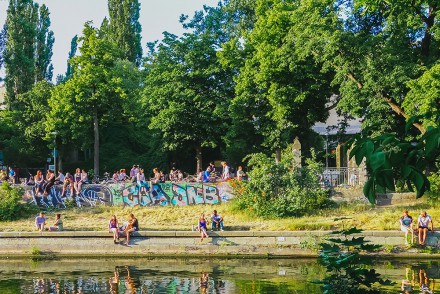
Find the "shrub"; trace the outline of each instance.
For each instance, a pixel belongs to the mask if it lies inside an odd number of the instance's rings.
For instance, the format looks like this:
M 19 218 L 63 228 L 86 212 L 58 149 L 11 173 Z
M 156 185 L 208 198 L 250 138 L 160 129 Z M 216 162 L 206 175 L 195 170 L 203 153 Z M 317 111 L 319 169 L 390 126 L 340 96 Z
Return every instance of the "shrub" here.
M 36 206 L 32 207 L 28 204 L 22 203 L 22 198 L 23 192 L 20 188 L 11 187 L 7 182 L 3 182 L 0 188 L 0 221 L 9 221 L 18 219 L 23 216 L 27 215 L 30 213 L 35 211 L 35 207 Z
M 331 206 L 332 202 L 329 199 L 329 194 L 327 190 L 321 188 L 318 175 L 321 173 L 322 166 L 314 160 L 314 156 L 306 161 L 307 166 L 301 168 L 293 164 L 293 156 L 287 152 L 283 156 L 283 161 L 277 164 L 272 158 L 260 153 L 248 156 L 249 161 L 248 165 L 253 169 L 248 173 L 250 180 L 246 182 L 232 181 L 231 184 L 234 190 L 234 204 L 236 209 L 243 210 L 249 210 L 259 216 L 266 217 L 277 217 L 300 216 L 315 210 Z

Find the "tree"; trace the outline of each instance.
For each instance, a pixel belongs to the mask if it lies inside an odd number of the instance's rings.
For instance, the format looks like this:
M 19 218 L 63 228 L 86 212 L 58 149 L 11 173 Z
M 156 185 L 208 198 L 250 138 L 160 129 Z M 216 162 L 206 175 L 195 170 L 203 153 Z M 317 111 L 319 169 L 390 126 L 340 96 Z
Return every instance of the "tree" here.
M 319 65 L 312 58 L 304 59 L 299 58 L 291 46 L 287 44 L 286 38 L 291 33 L 290 28 L 296 20 L 290 15 L 295 2 L 276 1 L 256 1 L 256 20 L 251 32 L 246 35 L 243 41 L 247 49 L 244 65 L 240 69 L 240 73 L 236 79 L 236 96 L 231 104 L 231 110 L 234 118 L 242 122 L 253 125 L 255 132 L 261 135 L 264 139 L 263 144 L 277 153 L 276 160 L 280 161 L 281 150 L 297 136 L 304 139 L 310 131 L 311 126 L 316 122 L 325 120 L 328 114 L 325 104 L 332 95 L 332 88 L 330 87 L 331 75 L 322 73 Z M 226 53 L 222 53 L 222 57 L 227 59 Z
M 6 41 L 7 37 L 7 30 L 6 23 L 5 23 L 1 32 L 0 33 L 0 69 L 2 69 L 4 64 L 5 58 Z
M 35 52 L 34 48 L 37 31 L 36 25 L 38 20 L 38 5 L 34 4 L 32 0 L 10 0 L 7 12 L 6 27 L 7 25 L 7 35 L 5 61 L 6 69 L 6 101 L 9 109 L 13 109 L 17 94 L 24 93 L 31 89 L 35 81 Z
M 71 43 L 70 50 L 68 54 L 67 65 L 67 67 L 65 75 L 58 75 L 57 78 L 57 84 L 64 82 L 70 78 L 72 77 L 73 71 L 70 61 L 76 54 L 78 45 L 78 36 L 76 35 L 72 38 Z
M 202 147 L 214 148 L 219 143 L 221 135 L 225 133 L 224 126 L 228 116 L 225 110 L 231 96 L 230 77 L 227 71 L 223 70 L 220 65 L 216 53 L 216 38 L 210 33 L 187 33 L 181 38 L 165 32 L 165 37 L 156 50 L 154 44 L 150 44 L 150 52 L 147 57 L 145 86 L 143 99 L 146 106 L 146 112 L 152 115 L 151 119 L 150 128 L 158 130 L 162 137 L 164 148 L 171 150 L 178 150 L 185 146 L 195 150 L 197 162 L 197 169 L 202 169 Z
M 99 38 L 99 30 L 92 27 L 91 23 L 86 23 L 83 31 L 83 35 L 78 39 L 81 44 L 79 48 L 80 55 L 73 57 L 70 62 L 73 70 L 72 78 L 54 88 L 50 102 L 51 111 L 48 115 L 48 121 L 46 125 L 48 132 L 56 130 L 64 143 L 73 141 L 85 148 L 93 141 L 94 149 L 94 171 L 98 176 L 100 161 L 100 130 L 111 121 L 123 116 L 123 101 L 129 97 L 139 86 L 139 73 L 132 63 L 118 59 L 120 52 L 116 45 L 103 38 Z
M 6 99 L 9 109 L 14 109 L 16 101 L 17 95 L 22 94 L 30 90 L 35 83 L 43 80 L 50 81 L 52 78 L 53 67 L 51 63 L 52 51 L 54 40 L 53 32 L 49 30 L 50 24 L 49 12 L 48 8 L 43 4 L 40 9 L 38 4 L 34 4 L 32 0 L 10 0 L 7 13 L 7 18 L 6 22 L 7 30 L 5 59 L 6 71 Z
M 39 10 L 39 19 L 37 29 L 36 43 L 35 76 L 35 81 L 43 81 L 41 80 L 51 81 L 53 73 L 53 65 L 51 64 L 51 60 L 53 53 L 53 45 L 55 40 L 53 31 L 48 30 L 51 24 L 49 16 L 50 14 L 47 6 L 43 4 Z
M 408 82 L 417 78 L 439 58 L 438 13 L 438 1 L 422 0 L 409 2 L 400 0 L 382 1 L 361 0 L 341 2 L 332 0 L 320 1 L 300 1 L 291 13 L 297 21 L 293 24 L 290 35 L 286 39 L 289 45 L 295 47 L 298 55 L 304 58 L 311 56 L 323 64 L 322 69 L 335 71 L 333 84 L 338 85 L 341 97 L 338 107 L 357 117 L 368 117 L 368 113 L 373 109 L 381 109 L 375 105 L 387 105 L 389 111 L 382 112 L 381 116 L 387 118 L 394 114 L 394 124 L 388 124 L 390 131 L 403 133 L 403 124 L 398 122 L 409 118 L 408 111 L 401 106 L 408 92 Z M 419 123 L 413 122 L 421 134 L 427 130 Z M 388 121 L 380 121 L 383 126 Z M 395 124 L 399 128 L 392 128 Z
M 116 44 L 123 54 L 123 57 L 139 66 L 140 66 L 142 57 L 141 34 L 141 26 L 139 22 L 140 10 L 140 5 L 138 0 L 108 0 L 109 19 L 108 28 L 107 30 L 109 39 Z

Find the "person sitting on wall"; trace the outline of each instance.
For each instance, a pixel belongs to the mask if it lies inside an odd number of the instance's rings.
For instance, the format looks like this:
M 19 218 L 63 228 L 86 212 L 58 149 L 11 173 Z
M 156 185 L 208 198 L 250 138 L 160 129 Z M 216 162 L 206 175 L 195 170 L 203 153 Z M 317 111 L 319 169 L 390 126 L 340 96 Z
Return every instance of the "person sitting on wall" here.
M 205 239 L 203 238 L 208 238 L 207 229 L 207 221 L 206 221 L 204 213 L 202 213 L 199 219 L 198 224 L 198 229 L 200 233 L 201 238 L 201 242 Z
M 58 175 L 55 179 L 55 183 L 56 185 L 60 185 L 64 183 L 65 177 L 65 176 L 60 169 L 58 172 Z
M 138 221 L 135 217 L 134 214 L 130 214 L 130 218 L 127 225 L 125 229 L 126 239 L 125 245 L 129 245 L 130 233 L 134 232 L 139 230 L 139 226 Z
M 15 172 L 11 166 L 9 166 L 8 177 L 8 179 L 11 184 L 15 184 L 16 173 Z
M 137 185 L 139 189 L 140 194 L 142 195 L 146 195 L 147 191 L 146 190 L 146 181 L 145 177 L 144 170 L 143 168 L 140 168 L 138 174 L 137 172 L 136 179 Z
M 47 172 L 46 176 L 46 180 L 44 184 L 43 185 L 43 196 L 47 196 L 49 193 L 52 186 L 54 185 L 55 181 L 55 175 L 53 171 L 49 169 Z
M 120 182 L 124 182 L 127 178 L 126 171 L 125 169 L 120 169 L 118 177 L 118 181 Z
M 212 215 L 211 216 L 211 222 L 212 220 L 211 227 L 211 231 L 212 231 L 217 227 L 221 230 L 219 231 L 224 231 L 223 222 L 223 217 L 222 217 L 218 214 L 216 210 L 214 210 Z
M 405 244 L 408 244 L 408 238 L 407 238 L 409 231 L 411 234 L 411 244 L 413 244 L 414 240 L 414 231 L 412 225 L 413 227 L 413 221 L 412 217 L 408 214 L 408 210 L 404 210 L 403 213 L 403 215 L 400 219 L 401 230 L 405 233 Z
M 0 182 L 7 181 L 8 177 L 6 171 L 4 170 L 0 170 Z
M 198 172 L 196 180 L 196 182 L 203 182 L 204 174 L 203 170 L 201 169 L 199 169 Z
M 35 186 L 35 194 L 38 195 L 43 192 L 44 177 L 41 170 L 37 170 L 37 172 L 34 178 Z
M 46 224 L 45 212 L 43 210 L 35 219 L 35 226 L 38 231 L 42 232 L 44 229 L 44 227 Z
M 65 197 L 65 193 L 67 188 L 69 188 L 70 192 L 70 196 L 73 197 L 74 187 L 73 180 L 73 176 L 68 172 L 67 172 L 64 179 L 63 188 L 62 192 L 61 197 Z
M 210 166 L 209 165 L 203 175 L 203 182 L 209 182 L 210 180 L 210 176 L 212 171 Z
M 433 235 L 434 232 L 433 223 L 432 219 L 430 215 L 428 215 L 426 211 L 423 211 L 419 217 L 418 218 L 418 222 L 417 227 L 418 225 L 419 244 L 423 246 L 426 245 L 426 239 L 428 231 L 429 231 L 428 227 L 429 223 L 431 228 L 430 230 Z
M 110 220 L 108 226 L 109 232 L 113 234 L 114 244 L 116 244 L 118 243 L 119 235 L 119 225 L 117 219 L 115 215 L 113 215 Z

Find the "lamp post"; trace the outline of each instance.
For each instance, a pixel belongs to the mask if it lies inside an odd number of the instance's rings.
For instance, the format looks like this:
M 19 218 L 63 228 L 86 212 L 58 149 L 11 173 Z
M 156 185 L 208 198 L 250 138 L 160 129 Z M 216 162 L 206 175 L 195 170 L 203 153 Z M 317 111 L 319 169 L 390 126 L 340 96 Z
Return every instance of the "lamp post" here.
M 56 175 L 56 154 L 57 156 L 56 151 L 56 138 L 57 132 L 55 131 L 50 133 L 53 135 L 54 135 L 54 144 L 53 151 L 54 167 L 54 172 Z

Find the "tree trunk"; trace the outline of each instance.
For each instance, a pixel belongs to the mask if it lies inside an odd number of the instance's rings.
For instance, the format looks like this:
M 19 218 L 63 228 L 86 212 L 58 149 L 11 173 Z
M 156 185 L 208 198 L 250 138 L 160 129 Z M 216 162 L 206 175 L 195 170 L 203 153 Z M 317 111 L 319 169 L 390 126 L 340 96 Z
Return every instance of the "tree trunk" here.
M 196 174 L 198 174 L 199 170 L 203 170 L 202 165 L 202 149 L 199 145 L 197 148 L 196 146 L 196 155 L 197 165 Z
M 277 148 L 275 151 L 275 160 L 277 164 L 281 162 L 281 148 Z
M 97 111 L 95 108 L 93 118 L 94 143 L 94 173 L 97 177 L 99 174 L 99 125 Z

